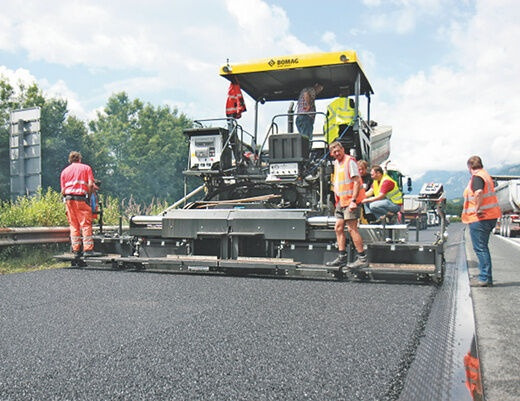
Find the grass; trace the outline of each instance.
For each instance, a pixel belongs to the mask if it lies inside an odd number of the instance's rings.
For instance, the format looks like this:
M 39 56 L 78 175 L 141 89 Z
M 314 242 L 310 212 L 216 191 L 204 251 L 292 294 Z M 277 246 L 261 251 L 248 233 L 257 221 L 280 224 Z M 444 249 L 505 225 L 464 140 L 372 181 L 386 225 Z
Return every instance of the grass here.
M 39 246 L 29 245 L 23 246 L 19 245 L 15 247 L 13 246 L 4 248 L 0 250 L 0 275 L 4 274 L 19 273 L 59 268 L 68 267 L 69 263 L 62 261 L 58 261 L 53 258 L 54 255 L 65 252 L 63 244 L 47 244 Z
M 32 197 L 20 197 L 13 201 L 0 201 L 0 227 L 27 227 L 68 226 L 62 197 L 60 193 L 49 188 L 45 191 L 41 189 Z M 65 252 L 69 244 L 46 244 L 44 245 L 19 245 L 0 248 L 0 274 L 17 273 L 70 266 L 67 262 L 57 261 L 52 256 Z M 120 216 L 123 216 L 123 224 L 128 224 L 128 216 L 144 214 L 150 215 L 156 214 L 165 209 L 168 205 L 167 201 L 154 200 L 148 206 L 137 203 L 133 198 L 121 200 L 110 196 L 102 196 L 104 215 L 103 214 L 104 225 L 118 225 Z

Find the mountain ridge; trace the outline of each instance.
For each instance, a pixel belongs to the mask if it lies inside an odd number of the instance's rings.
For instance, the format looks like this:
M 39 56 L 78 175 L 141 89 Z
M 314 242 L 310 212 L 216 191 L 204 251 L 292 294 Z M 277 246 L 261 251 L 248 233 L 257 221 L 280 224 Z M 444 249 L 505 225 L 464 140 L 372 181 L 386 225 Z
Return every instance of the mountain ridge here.
M 433 170 L 427 172 L 418 179 L 412 180 L 412 190 L 409 194 L 418 194 L 423 184 L 433 182 L 442 183 L 448 200 L 459 198 L 461 198 L 464 190 L 469 180 L 470 176 L 467 170 L 459 171 L 437 170 Z M 491 168 L 487 171 L 492 175 L 507 175 L 520 176 L 520 164 L 516 164 L 514 165 L 509 165 L 497 168 Z M 405 193 L 408 193 L 405 185 Z

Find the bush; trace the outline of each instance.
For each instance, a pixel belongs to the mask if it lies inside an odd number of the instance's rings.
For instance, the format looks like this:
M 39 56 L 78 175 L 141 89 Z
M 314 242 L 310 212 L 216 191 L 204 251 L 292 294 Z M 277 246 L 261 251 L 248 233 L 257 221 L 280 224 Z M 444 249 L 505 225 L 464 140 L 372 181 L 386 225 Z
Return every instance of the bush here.
M 40 188 L 34 196 L 30 197 L 19 197 L 13 202 L 6 201 L 1 203 L 0 208 L 0 226 L 5 227 L 27 227 L 50 226 L 64 226 L 68 225 L 61 194 L 49 188 L 44 194 Z
M 0 203 L 0 227 L 37 227 L 60 226 L 68 226 L 65 210 L 65 206 L 60 193 L 50 188 L 44 193 L 41 189 L 32 197 L 19 197 L 15 202 L 5 201 Z M 120 216 L 123 216 L 123 224 L 128 224 L 129 216 L 140 215 L 152 215 L 157 214 L 168 207 L 167 202 L 154 199 L 150 205 L 137 204 L 133 198 L 121 201 L 114 197 L 101 194 L 100 201 L 103 206 L 103 221 L 104 225 L 118 225 Z

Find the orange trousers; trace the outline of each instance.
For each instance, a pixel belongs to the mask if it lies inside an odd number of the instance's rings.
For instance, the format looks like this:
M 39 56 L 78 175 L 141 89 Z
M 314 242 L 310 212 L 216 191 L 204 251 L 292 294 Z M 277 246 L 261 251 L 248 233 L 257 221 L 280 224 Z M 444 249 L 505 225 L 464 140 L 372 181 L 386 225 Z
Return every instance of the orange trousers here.
M 68 220 L 70 227 L 70 232 L 71 244 L 73 252 L 80 252 L 82 245 L 84 252 L 93 250 L 94 246 L 92 227 L 92 213 L 90 205 L 84 201 L 76 200 L 66 200 L 66 211 Z

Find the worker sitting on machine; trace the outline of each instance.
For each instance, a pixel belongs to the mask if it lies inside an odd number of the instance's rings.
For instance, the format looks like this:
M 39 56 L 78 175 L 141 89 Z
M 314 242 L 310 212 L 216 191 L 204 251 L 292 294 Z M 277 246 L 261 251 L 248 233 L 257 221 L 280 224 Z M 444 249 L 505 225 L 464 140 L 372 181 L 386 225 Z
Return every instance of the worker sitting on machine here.
M 377 220 L 375 222 L 383 222 L 384 219 L 388 219 L 388 222 L 392 223 L 396 223 L 398 219 L 398 213 L 400 212 L 403 202 L 403 195 L 396 181 L 391 178 L 388 174 L 384 173 L 382 167 L 374 164 L 371 169 L 371 176 L 373 180 L 372 186 L 366 193 L 366 198 L 360 202 L 368 207 L 368 212 L 373 214 Z

